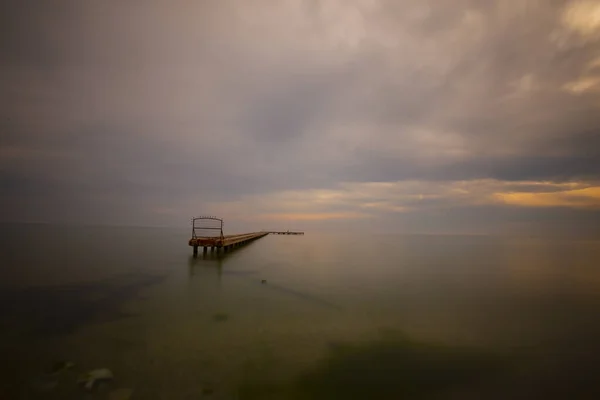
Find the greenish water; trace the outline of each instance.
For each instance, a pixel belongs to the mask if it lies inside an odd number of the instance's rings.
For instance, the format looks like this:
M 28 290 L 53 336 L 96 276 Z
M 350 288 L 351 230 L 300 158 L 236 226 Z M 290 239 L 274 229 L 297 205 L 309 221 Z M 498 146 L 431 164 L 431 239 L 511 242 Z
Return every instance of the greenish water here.
M 4 364 L 0 398 L 108 399 L 112 389 L 133 389 L 132 399 L 322 399 L 414 399 L 597 398 L 600 351 L 600 243 L 591 241 L 572 241 L 553 239 L 467 236 L 341 235 L 268 236 L 222 257 L 209 255 L 193 259 L 187 243 L 189 229 L 86 227 L 63 227 L 44 225 L 5 225 L 2 231 L 0 285 L 0 338 Z M 116 377 L 110 386 L 86 394 L 74 383 L 81 372 L 100 367 L 110 368 Z M 49 378 L 44 372 L 59 360 L 73 361 L 76 367 Z

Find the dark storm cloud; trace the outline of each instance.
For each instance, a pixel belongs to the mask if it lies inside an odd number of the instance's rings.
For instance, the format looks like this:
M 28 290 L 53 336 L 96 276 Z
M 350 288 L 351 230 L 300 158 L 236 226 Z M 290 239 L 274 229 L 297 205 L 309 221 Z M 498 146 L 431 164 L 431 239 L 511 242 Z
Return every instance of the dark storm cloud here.
M 42 2 L 29 0 L 19 1 L 7 0 L 0 7 L 0 24 L 1 28 L 0 47 L 3 51 L 3 65 L 33 65 L 46 68 L 53 67 L 59 67 L 69 57 L 69 53 L 73 51 L 73 43 L 78 39 L 71 35 L 73 21 L 77 21 L 76 16 L 78 8 L 74 2 L 56 1 L 51 0 Z
M 431 1 L 347 1 L 275 2 L 264 0 L 251 3 L 227 1 L 217 3 L 88 1 L 6 2 L 2 4 L 0 46 L 3 56 L 0 72 L 5 83 L 0 102 L 0 180 L 5 213 L 12 219 L 27 219 L 28 213 L 42 219 L 78 218 L 88 209 L 108 220 L 112 213 L 136 221 L 140 215 L 151 219 L 155 210 L 176 209 L 175 219 L 222 202 L 233 204 L 256 195 L 277 198 L 277 193 L 336 189 L 341 182 L 377 182 L 415 180 L 437 185 L 441 182 L 477 179 L 597 182 L 600 178 L 600 95 L 588 81 L 599 77 L 595 59 L 600 52 L 599 36 L 565 23 L 566 7 L 576 2 L 556 1 L 511 2 L 462 0 L 449 4 Z M 389 201 L 373 194 L 368 201 Z M 339 203 L 336 209 L 346 211 L 349 203 Z
M 493 178 L 501 180 L 515 181 L 524 180 L 551 180 L 559 182 L 577 179 L 582 179 L 598 181 L 600 176 L 600 156 L 595 154 L 590 155 L 585 153 L 594 148 L 582 146 L 581 152 L 566 156 L 540 156 L 530 155 L 517 157 L 481 156 L 475 156 L 465 161 L 455 162 L 448 165 L 417 165 L 414 158 L 399 159 L 380 157 L 364 160 L 362 164 L 341 169 L 338 173 L 344 180 L 365 181 L 393 181 L 410 179 L 439 180 L 455 180 Z
M 363 99 L 358 108 L 375 120 L 390 123 L 396 128 L 388 138 L 402 140 L 410 126 L 425 126 L 432 130 L 459 132 L 466 143 L 468 154 L 467 159 L 449 160 L 442 170 L 438 165 L 419 166 L 414 160 L 420 153 L 408 152 L 401 157 L 371 157 L 366 153 L 363 162 L 352 171 L 368 180 L 378 179 L 389 180 L 413 178 L 430 179 L 464 179 L 490 177 L 501 179 L 564 179 L 597 176 L 600 163 L 600 117 L 597 94 L 574 95 L 562 90 L 562 85 L 578 77 L 599 49 L 597 41 L 560 49 L 551 39 L 556 32 L 561 8 L 545 7 L 541 16 L 539 10 L 507 20 L 484 7 L 487 12 L 483 36 L 475 45 L 457 50 L 447 72 L 441 76 L 429 75 L 430 69 L 408 70 L 405 78 L 395 85 L 387 86 L 382 82 L 371 98 Z M 456 19 L 449 19 L 443 24 L 435 23 L 437 29 L 425 33 L 428 22 L 419 27 L 422 37 L 448 35 L 455 27 Z M 433 15 L 428 20 L 439 21 L 444 10 L 442 5 L 432 8 Z M 509 154 L 497 154 L 498 148 L 509 150 Z M 441 54 L 438 62 L 445 62 Z M 511 87 L 520 83 L 523 87 Z

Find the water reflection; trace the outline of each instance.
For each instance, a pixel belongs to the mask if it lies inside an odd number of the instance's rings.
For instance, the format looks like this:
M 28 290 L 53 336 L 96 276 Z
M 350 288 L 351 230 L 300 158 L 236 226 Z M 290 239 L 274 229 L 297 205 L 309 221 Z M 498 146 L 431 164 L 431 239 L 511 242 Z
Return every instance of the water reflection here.
M 189 276 L 191 277 L 196 275 L 199 268 L 214 268 L 216 271 L 220 279 L 224 271 L 223 267 L 235 259 L 241 257 L 251 243 L 229 252 L 208 250 L 207 252 L 200 251 L 197 257 L 190 255 L 188 257 Z M 227 271 L 226 274 L 245 273 L 241 271 Z
M 217 274 L 220 281 L 222 275 L 223 265 L 226 264 L 229 254 L 225 253 L 219 253 L 215 252 L 213 253 L 201 254 L 195 258 L 192 254 L 188 258 L 188 270 L 190 278 L 194 276 L 198 273 L 198 269 L 203 268 L 208 268 L 215 269 Z
M 220 398 L 244 383 L 239 398 L 409 398 L 513 399 L 594 398 L 600 398 L 600 388 L 596 383 L 599 374 L 600 295 L 597 270 L 598 248 L 585 245 L 502 241 L 495 238 L 425 237 L 380 237 L 366 247 L 340 237 L 268 238 L 226 254 L 201 253 L 193 259 L 185 235 L 134 230 L 117 234 L 70 235 L 67 243 L 61 233 L 48 230 L 46 236 L 57 239 L 39 253 L 13 252 L 0 283 L 11 292 L 0 292 L 3 355 L 13 371 L 4 377 L 18 390 L 59 360 L 75 361 L 78 373 L 96 367 L 109 367 L 117 376 L 114 387 L 136 387 L 132 398 L 202 398 L 205 381 L 216 391 L 207 398 Z M 412 336 L 371 340 L 380 327 L 398 328 Z M 79 392 L 63 396 L 63 390 L 77 390 L 74 379 L 57 385 L 54 398 L 82 398 Z M 502 356 L 456 346 L 460 344 L 492 348 Z M 54 288 L 17 292 L 18 288 L 36 284 Z M 158 283 L 144 291 L 144 299 L 137 296 L 139 288 Z M 128 318 L 121 310 L 134 311 L 137 318 Z M 20 242 L 11 237 L 10 246 L 18 248 Z M 36 336 L 19 335 L 24 328 Z M 104 324 L 93 323 L 115 319 L 119 320 Z M 73 284 L 85 280 L 97 283 Z

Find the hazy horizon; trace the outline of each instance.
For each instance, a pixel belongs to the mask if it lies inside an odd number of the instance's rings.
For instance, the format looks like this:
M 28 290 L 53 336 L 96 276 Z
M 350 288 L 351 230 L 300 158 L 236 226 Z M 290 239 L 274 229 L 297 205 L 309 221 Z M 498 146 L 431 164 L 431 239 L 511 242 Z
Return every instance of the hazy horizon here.
M 590 240 L 596 241 L 600 239 L 596 234 L 583 231 L 574 233 L 570 232 L 551 231 L 523 232 L 518 233 L 512 232 L 457 232 L 452 230 L 434 232 L 422 231 L 408 232 L 399 230 L 379 231 L 373 230 L 369 231 L 349 232 L 342 229 L 323 229 L 306 231 L 292 227 L 288 228 L 273 227 L 269 228 L 257 228 L 249 226 L 245 227 L 234 226 L 231 230 L 224 228 L 224 235 L 264 231 L 301 231 L 311 236 L 330 235 L 342 236 L 370 235 L 377 236 L 381 235 L 394 236 L 462 236 L 466 237 L 471 236 L 478 237 L 482 236 L 504 238 L 524 238 Z M 114 228 L 163 229 L 175 232 L 182 233 L 191 232 L 191 224 L 187 225 L 135 225 L 107 223 L 63 222 L 17 222 L 5 221 L 0 223 L 0 226 L 38 225 L 70 228 Z

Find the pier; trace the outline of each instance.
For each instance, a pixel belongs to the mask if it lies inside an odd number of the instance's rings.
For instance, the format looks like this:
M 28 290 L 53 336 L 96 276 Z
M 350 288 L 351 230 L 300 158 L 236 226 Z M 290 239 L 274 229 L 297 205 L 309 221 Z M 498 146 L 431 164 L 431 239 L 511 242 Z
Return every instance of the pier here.
M 283 235 L 304 235 L 304 232 L 292 231 L 265 231 L 232 235 L 223 235 L 223 220 L 213 216 L 192 217 L 192 236 L 188 243 L 193 249 L 193 254 L 195 258 L 198 254 L 199 249 L 201 246 L 205 255 L 209 250 L 212 252 L 227 252 L 270 234 Z

